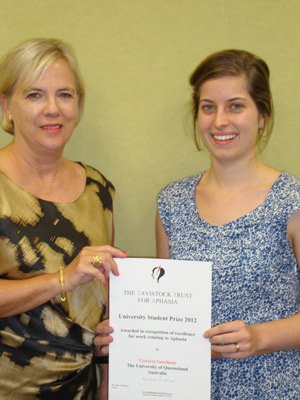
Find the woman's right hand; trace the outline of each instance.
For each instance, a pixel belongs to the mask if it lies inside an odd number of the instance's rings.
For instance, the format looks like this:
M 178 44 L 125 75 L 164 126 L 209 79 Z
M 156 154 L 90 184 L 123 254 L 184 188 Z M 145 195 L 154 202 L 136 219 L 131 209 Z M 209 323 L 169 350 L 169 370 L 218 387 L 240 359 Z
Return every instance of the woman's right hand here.
M 16 315 L 32 309 L 48 301 L 55 296 L 62 292 L 59 281 L 60 275 L 58 271 L 53 273 L 43 274 L 29 278 L 16 280 L 10 279 L 0 279 L 0 318 Z M 117 265 L 113 257 L 118 257 L 122 258 L 128 255 L 121 250 L 108 245 L 102 246 L 84 247 L 71 263 L 64 268 L 64 291 L 69 292 L 77 287 L 95 279 L 105 285 L 110 272 L 118 276 L 118 270 Z M 98 264 L 93 263 L 93 256 L 101 257 L 101 263 L 98 259 Z
M 122 258 L 127 257 L 127 253 L 121 250 L 108 245 L 98 246 L 84 247 L 74 259 L 64 270 L 64 287 L 66 292 L 69 292 L 79 286 L 87 283 L 93 279 L 96 279 L 105 286 L 111 271 L 115 275 L 119 274 L 117 265 L 113 257 L 117 257 Z

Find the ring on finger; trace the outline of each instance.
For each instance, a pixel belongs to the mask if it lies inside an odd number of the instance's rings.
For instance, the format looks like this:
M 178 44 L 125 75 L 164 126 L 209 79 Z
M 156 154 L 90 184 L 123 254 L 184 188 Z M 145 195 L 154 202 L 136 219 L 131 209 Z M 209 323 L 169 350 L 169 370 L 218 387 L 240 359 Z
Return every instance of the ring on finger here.
M 92 261 L 91 262 L 94 267 L 98 267 L 102 264 L 103 260 L 103 257 L 99 255 L 95 255 L 92 257 Z
M 240 347 L 238 343 L 236 343 L 235 346 L 235 351 L 236 353 L 240 351 Z

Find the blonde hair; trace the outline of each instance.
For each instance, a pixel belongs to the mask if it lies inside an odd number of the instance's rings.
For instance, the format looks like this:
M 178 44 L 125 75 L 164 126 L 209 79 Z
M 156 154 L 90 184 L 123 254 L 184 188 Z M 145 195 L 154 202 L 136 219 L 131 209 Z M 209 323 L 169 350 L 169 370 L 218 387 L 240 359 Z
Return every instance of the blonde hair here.
M 78 101 L 79 121 L 83 113 L 85 94 L 84 84 L 82 79 L 77 60 L 71 45 L 58 39 L 44 38 L 37 38 L 28 40 L 20 44 L 10 51 L 1 59 L 0 66 L 0 95 L 5 96 L 8 100 L 12 97 L 17 87 L 27 88 L 33 82 L 39 79 L 43 73 L 56 61 L 59 59 L 65 60 L 68 64 L 74 76 L 75 84 L 78 97 Z M 0 122 L 4 130 L 9 133 L 14 134 L 14 129 L 13 122 L 5 113 L 2 106 L 0 106 Z

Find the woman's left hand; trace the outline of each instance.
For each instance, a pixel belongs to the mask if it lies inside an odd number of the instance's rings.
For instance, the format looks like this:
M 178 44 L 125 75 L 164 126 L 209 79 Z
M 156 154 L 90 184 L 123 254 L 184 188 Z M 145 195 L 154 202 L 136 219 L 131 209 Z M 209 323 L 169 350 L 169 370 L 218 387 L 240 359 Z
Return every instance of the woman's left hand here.
M 258 333 L 255 325 L 249 325 L 243 321 L 237 320 L 231 322 L 223 323 L 207 330 L 203 336 L 211 341 L 211 349 L 213 354 L 217 353 L 216 357 L 235 359 L 240 359 L 259 354 L 259 345 L 258 347 L 259 340 Z
M 109 351 L 109 345 L 113 340 L 111 333 L 113 333 L 113 328 L 109 325 L 109 321 L 108 319 L 103 321 L 98 324 L 96 330 L 97 334 L 94 339 L 95 353 L 96 356 L 104 356 L 108 355 Z

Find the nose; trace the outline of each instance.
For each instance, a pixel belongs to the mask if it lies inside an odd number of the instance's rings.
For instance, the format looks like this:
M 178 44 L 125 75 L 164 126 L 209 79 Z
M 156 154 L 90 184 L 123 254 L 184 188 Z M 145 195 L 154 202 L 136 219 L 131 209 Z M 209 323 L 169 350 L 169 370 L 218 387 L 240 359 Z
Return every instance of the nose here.
M 218 108 L 214 115 L 214 125 L 219 128 L 221 128 L 226 126 L 229 124 L 229 120 L 227 112 L 223 109 L 222 108 Z
M 55 116 L 59 114 L 59 108 L 56 97 L 48 97 L 45 102 L 45 106 L 44 111 L 46 115 Z

